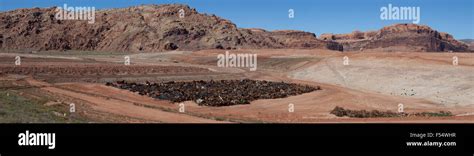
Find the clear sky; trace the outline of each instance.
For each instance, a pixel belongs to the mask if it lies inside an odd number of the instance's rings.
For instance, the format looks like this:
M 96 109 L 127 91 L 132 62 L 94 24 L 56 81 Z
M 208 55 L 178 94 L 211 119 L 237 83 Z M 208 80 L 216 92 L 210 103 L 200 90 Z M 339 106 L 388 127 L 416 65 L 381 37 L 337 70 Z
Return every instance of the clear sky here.
M 218 16 L 228 19 L 237 24 L 238 27 L 247 28 L 261 28 L 269 30 L 290 29 L 307 31 L 315 33 L 319 35 L 322 33 L 347 33 L 357 30 L 363 31 L 380 29 L 381 27 L 396 23 L 411 23 L 411 20 L 401 21 L 397 20 L 393 21 L 385 21 L 380 19 L 380 11 L 381 7 L 388 7 L 388 3 L 399 7 L 407 6 L 420 8 L 421 18 L 420 24 L 427 25 L 437 30 L 450 33 L 457 39 L 474 38 L 474 0 L 0 0 L 0 10 L 3 11 L 21 8 L 61 6 L 66 3 L 70 6 L 93 6 L 98 9 L 105 8 L 119 8 L 144 4 L 153 4 L 176 3 L 188 4 L 202 13 L 216 14 Z M 296 16 L 292 19 L 288 18 L 288 9 L 294 9 Z

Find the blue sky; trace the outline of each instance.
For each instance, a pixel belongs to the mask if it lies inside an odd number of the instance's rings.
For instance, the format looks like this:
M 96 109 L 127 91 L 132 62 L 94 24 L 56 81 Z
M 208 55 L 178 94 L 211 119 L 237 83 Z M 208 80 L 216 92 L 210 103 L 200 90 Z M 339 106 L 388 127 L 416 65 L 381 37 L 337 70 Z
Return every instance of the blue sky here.
M 237 24 L 238 27 L 247 28 L 263 28 L 269 30 L 289 29 L 309 31 L 319 35 L 322 33 L 347 33 L 357 30 L 363 31 L 372 30 L 376 30 L 382 27 L 395 23 L 409 23 L 412 21 L 384 21 L 380 19 L 380 7 L 387 7 L 389 3 L 395 6 L 400 6 L 420 7 L 421 13 L 421 20 L 419 24 L 427 25 L 437 30 L 450 33 L 457 39 L 474 38 L 474 0 L 0 0 L 0 10 L 3 11 L 21 8 L 61 6 L 66 3 L 70 6 L 93 6 L 98 9 L 105 8 L 119 8 L 143 4 L 153 4 L 176 3 L 188 4 L 202 13 L 216 14 L 221 17 L 228 19 Z M 295 18 L 289 20 L 288 15 L 288 9 L 295 9 Z

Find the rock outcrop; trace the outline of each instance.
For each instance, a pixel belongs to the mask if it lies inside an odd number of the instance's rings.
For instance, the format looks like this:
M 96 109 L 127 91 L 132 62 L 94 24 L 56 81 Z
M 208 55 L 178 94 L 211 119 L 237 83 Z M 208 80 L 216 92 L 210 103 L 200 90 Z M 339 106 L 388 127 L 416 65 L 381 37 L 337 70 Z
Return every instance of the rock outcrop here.
M 460 40 L 460 41 L 468 45 L 469 49 L 469 50 L 474 52 L 474 39 L 464 39 Z
M 450 34 L 436 31 L 427 26 L 412 24 L 397 24 L 385 27 L 377 31 L 371 31 L 365 32 L 355 31 L 349 34 L 322 34 L 319 39 L 338 42 L 343 45 L 345 51 L 361 51 L 366 50 L 389 51 L 425 51 L 432 52 L 455 51 L 464 52 L 469 51 L 467 45 L 454 39 Z
M 270 31 L 251 29 L 240 29 L 232 22 L 214 15 L 202 14 L 186 5 L 172 4 L 168 5 L 145 5 L 118 9 L 98 10 L 95 14 L 95 23 L 91 24 L 82 20 L 59 20 L 55 18 L 56 8 L 43 8 L 19 9 L 0 13 L 0 49 L 52 50 L 83 50 L 106 51 L 147 52 L 178 50 L 223 49 L 254 48 L 316 48 L 342 50 L 342 46 L 335 42 L 319 40 L 314 34 L 300 31 Z M 179 18 L 181 8 L 184 13 L 184 18 Z
M 37 50 L 80 50 L 103 51 L 140 52 L 150 52 L 176 50 L 227 49 L 295 48 L 312 49 L 312 48 L 348 51 L 375 50 L 380 51 L 431 51 L 435 52 L 448 51 L 469 51 L 467 45 L 454 39 L 451 35 L 434 30 L 427 26 L 411 24 L 398 24 L 382 28 L 378 31 L 362 32 L 358 31 L 348 34 L 322 34 L 318 39 L 314 33 L 292 30 L 268 31 L 261 29 L 247 29 L 239 28 L 232 22 L 214 15 L 202 14 L 186 5 L 174 4 L 166 5 L 146 5 L 115 9 L 99 10 L 95 12 L 95 21 L 92 25 L 85 20 L 61 20 L 54 18 L 58 8 L 42 8 L 20 9 L 4 12 L 0 12 L 0 49 Z M 180 19 L 181 10 L 185 15 Z

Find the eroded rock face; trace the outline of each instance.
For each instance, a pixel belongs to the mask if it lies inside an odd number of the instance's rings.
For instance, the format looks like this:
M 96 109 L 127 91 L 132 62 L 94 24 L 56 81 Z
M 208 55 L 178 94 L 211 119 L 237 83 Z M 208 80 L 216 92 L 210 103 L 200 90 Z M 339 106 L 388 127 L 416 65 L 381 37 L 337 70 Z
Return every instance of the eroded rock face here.
M 362 32 L 356 31 L 349 34 L 322 34 L 319 39 L 338 42 L 343 45 L 345 51 L 357 51 L 374 49 L 380 51 L 425 51 L 432 52 L 455 51 L 463 52 L 468 51 L 468 46 L 465 44 L 456 40 L 449 34 L 436 31 L 427 26 L 412 24 L 397 24 L 385 27 L 377 31 Z
M 468 45 L 470 51 L 474 52 L 474 39 L 462 39 L 464 40 L 459 40 L 462 42 Z
M 342 51 L 343 49 L 342 45 L 336 42 L 331 41 L 327 41 L 325 42 L 321 40 L 318 40 L 315 34 L 301 31 L 289 30 L 283 30 L 281 31 L 275 31 L 271 32 L 271 35 L 278 40 L 283 43 L 284 43 L 286 48 L 311 48 L 315 47 L 328 49 Z
M 55 19 L 56 8 L 43 8 L 21 9 L 0 13 L 0 49 L 62 50 L 86 50 L 109 51 L 147 52 L 175 50 L 226 49 L 249 48 L 316 48 L 341 50 L 342 46 L 335 42 L 319 40 L 314 34 L 300 31 L 283 31 L 271 32 L 263 30 L 257 31 L 250 29 L 240 29 L 232 22 L 214 15 L 200 14 L 196 10 L 185 5 L 174 4 L 170 5 L 145 5 L 118 9 L 98 10 L 95 14 L 95 23 L 91 24 L 87 21 L 69 20 L 59 20 Z M 184 10 L 184 18 L 179 18 L 180 9 Z

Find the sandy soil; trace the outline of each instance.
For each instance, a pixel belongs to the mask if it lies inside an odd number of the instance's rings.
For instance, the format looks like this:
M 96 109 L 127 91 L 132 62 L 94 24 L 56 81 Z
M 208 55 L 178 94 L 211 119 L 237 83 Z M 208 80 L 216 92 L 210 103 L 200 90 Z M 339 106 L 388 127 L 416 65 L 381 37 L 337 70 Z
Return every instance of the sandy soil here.
M 97 81 L 86 81 L 72 71 L 73 78 L 63 79 L 61 74 L 51 75 L 45 74 L 40 77 L 30 74 L 27 81 L 31 84 L 53 94 L 83 101 L 94 110 L 141 119 L 153 122 L 196 122 L 200 123 L 229 122 L 360 122 L 386 122 L 411 123 L 426 122 L 433 123 L 474 122 L 474 55 L 465 53 L 408 53 L 404 52 L 382 53 L 373 52 L 359 53 L 345 53 L 322 50 L 290 50 L 286 49 L 272 50 L 235 50 L 230 52 L 258 54 L 258 67 L 256 72 L 243 68 L 224 68 L 216 67 L 217 55 L 225 51 L 219 50 L 210 50 L 191 52 L 146 53 L 129 55 L 133 66 L 140 66 L 163 69 L 173 67 L 158 74 L 137 68 L 129 70 L 138 70 L 130 74 L 118 74 L 114 72 L 105 72 L 108 74 L 99 74 Z M 204 80 L 217 79 L 241 79 L 244 78 L 289 82 L 320 86 L 322 90 L 281 99 L 257 100 L 248 105 L 240 105 L 225 107 L 211 107 L 199 106 L 191 101 L 184 102 L 185 113 L 178 112 L 179 104 L 143 96 L 124 90 L 105 86 L 103 82 L 121 79 L 136 81 Z M 124 60 L 122 55 L 68 55 L 48 56 L 29 54 L 0 53 L 0 66 L 12 67 L 14 56 L 21 55 L 24 63 L 22 67 L 28 66 L 57 65 L 73 68 L 84 64 L 113 71 L 122 71 L 121 67 L 110 70 Z M 415 117 L 393 118 L 357 118 L 337 117 L 329 113 L 336 105 L 351 109 L 382 110 L 397 111 L 399 103 L 403 104 L 405 112 L 415 112 L 452 111 L 456 116 L 448 117 Z M 459 57 L 459 65 L 452 66 L 452 56 Z M 343 66 L 343 56 L 349 56 L 349 65 Z M 294 104 L 294 112 L 289 112 L 289 104 Z M 192 70 L 174 70 L 177 68 L 188 68 Z M 8 74 L 1 77 L 12 76 Z
M 93 90 L 95 94 L 88 94 L 76 91 L 71 91 L 64 89 L 62 89 L 50 84 L 32 79 L 26 79 L 30 84 L 37 87 L 41 87 L 42 90 L 55 94 L 60 94 L 60 95 L 83 100 L 92 105 L 92 109 L 109 113 L 124 115 L 151 121 L 159 122 L 180 123 L 218 123 L 219 121 L 192 116 L 180 113 L 167 112 L 159 109 L 152 109 L 148 108 L 138 105 L 132 101 L 121 100 L 114 98 L 110 98 L 96 93 L 110 93 L 111 88 L 105 87 L 98 85 L 93 85 L 94 88 L 89 90 L 89 91 Z M 90 87 L 90 85 L 85 84 L 83 85 L 75 85 L 81 87 Z
M 474 65 L 473 67 L 474 57 L 464 54 L 456 54 L 442 55 L 422 53 L 413 53 L 409 54 L 403 53 L 384 55 L 380 53 L 356 53 L 354 54 L 347 54 L 349 61 L 349 65 L 343 65 L 343 57 L 333 57 L 327 58 L 309 67 L 292 72 L 291 77 L 296 79 L 300 79 L 339 85 L 345 87 L 359 90 L 363 90 L 395 96 L 405 96 L 426 99 L 445 106 L 474 106 Z M 458 65 L 453 65 L 451 58 L 458 55 L 459 61 Z

